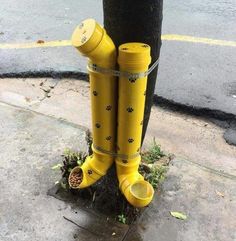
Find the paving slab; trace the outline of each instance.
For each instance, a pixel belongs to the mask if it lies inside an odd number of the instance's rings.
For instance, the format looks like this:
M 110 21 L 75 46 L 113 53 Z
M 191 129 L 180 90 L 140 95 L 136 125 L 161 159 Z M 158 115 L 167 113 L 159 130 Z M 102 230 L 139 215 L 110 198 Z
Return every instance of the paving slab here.
M 183 113 L 175 112 L 155 106 L 153 106 L 149 124 L 147 131 L 147 135 L 144 144 L 144 148 L 148 147 L 152 142 L 154 137 L 161 146 L 167 153 L 173 153 L 180 157 L 194 161 L 199 164 L 212 168 L 219 172 L 223 172 L 226 174 L 236 175 L 236 147 L 227 144 L 223 137 L 225 130 L 224 125 L 219 126 L 210 119 L 188 115 Z M 91 116 L 89 90 L 89 83 L 84 81 L 79 80 L 67 79 L 33 78 L 19 79 L 13 78 L 11 79 L 4 79 L 0 80 L 0 101 L 10 104 L 25 108 L 81 125 L 91 129 Z
M 43 241 L 47 240 L 54 241 L 68 241 L 72 240 L 89 241 L 122 240 L 128 228 L 126 225 L 122 225 L 108 221 L 106 217 L 97 213 L 91 211 L 80 205 L 75 205 L 69 202 L 61 201 L 47 195 L 48 191 L 60 177 L 60 173 L 50 170 L 52 166 L 61 161 L 61 155 L 66 147 L 76 150 L 87 151 L 86 133 L 86 129 L 76 125 L 70 124 L 64 121 L 20 109 L 0 103 L 0 184 L 1 188 L 0 203 L 0 241 Z
M 33 112 L 0 103 L 0 155 L 1 159 L 0 166 L 0 183 L 1 187 L 0 206 L 0 240 L 7 241 L 50 240 L 54 241 L 67 240 L 97 240 L 102 241 L 115 240 L 138 241 L 187 241 L 191 240 L 202 241 L 232 241 L 236 239 L 234 211 L 236 207 L 236 177 L 233 173 L 227 175 L 219 170 L 212 169 L 208 164 L 197 163 L 189 159 L 175 158 L 170 165 L 168 173 L 160 192 L 156 192 L 154 200 L 135 224 L 130 227 L 111 222 L 105 217 L 81 205 L 76 205 L 68 200 L 59 200 L 47 195 L 48 191 L 59 178 L 59 173 L 51 171 L 51 167 L 60 161 L 63 150 L 67 147 L 86 151 L 87 145 L 86 140 L 86 130 L 81 126 Z M 180 211 L 187 215 L 187 220 L 178 220 L 170 215 L 170 211 Z M 197 120 L 187 119 L 185 123 L 192 122 L 192 127 L 197 126 L 203 127 L 204 123 Z M 165 118 L 166 113 L 160 111 L 159 115 Z M 211 126 L 210 132 L 215 131 Z M 168 121 L 173 122 L 173 117 Z M 226 152 L 222 155 L 227 157 Z M 235 165 L 231 164 L 235 170 Z
M 147 131 L 147 135 L 143 147 L 146 148 L 152 144 L 154 137 L 166 152 L 174 153 L 178 156 L 196 161 L 196 163 L 207 166 L 222 172 L 236 175 L 236 147 L 228 145 L 223 137 L 224 136 L 225 129 L 218 126 L 208 119 L 174 112 L 153 106 L 149 124 Z M 34 109 L 39 112 L 65 119 L 72 122 L 77 123 L 91 129 L 91 111 L 89 91 L 89 83 L 66 79 L 59 82 L 57 86 L 52 90 L 50 98 L 46 98 L 36 107 Z M 231 132 L 231 140 L 235 139 L 235 132 Z
M 9 78 L 5 79 L 0 79 L 0 101 L 13 105 L 33 110 L 41 113 L 59 118 L 65 119 L 70 122 L 79 124 L 88 128 L 91 127 L 91 116 L 89 96 L 89 83 L 81 80 L 65 79 L 39 78 Z
M 148 139 L 146 139 L 146 146 L 150 143 L 153 138 L 155 138 L 157 142 L 161 144 L 165 151 L 173 153 L 177 156 L 194 161 L 198 164 L 215 170 L 222 173 L 236 175 L 236 146 L 228 145 L 223 137 L 224 136 L 225 128 L 214 123 L 214 120 L 205 118 L 188 115 L 182 113 L 178 113 L 162 109 L 157 107 L 153 107 L 149 126 L 147 132 Z
M 236 177 L 228 178 L 223 177 L 208 170 L 202 169 L 190 162 L 179 159 L 174 159 L 170 168 L 160 194 L 155 196 L 154 201 L 137 222 L 130 230 L 124 241 L 188 241 L 192 240 L 197 241 L 236 241 L 236 221 L 235 217 L 236 199 Z M 186 220 L 176 219 L 170 215 L 170 211 L 177 211 L 188 215 Z

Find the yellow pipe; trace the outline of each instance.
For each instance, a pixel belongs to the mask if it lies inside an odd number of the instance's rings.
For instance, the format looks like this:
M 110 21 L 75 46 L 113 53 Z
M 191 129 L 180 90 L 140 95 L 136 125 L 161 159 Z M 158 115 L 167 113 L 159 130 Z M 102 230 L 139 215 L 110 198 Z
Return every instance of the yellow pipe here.
M 140 151 L 141 143 L 142 127 L 144 114 L 145 97 L 146 93 L 147 77 L 135 79 L 124 77 L 119 77 L 119 86 L 118 115 L 117 149 L 118 155 L 116 159 L 116 166 L 120 189 L 129 203 L 136 207 L 143 207 L 148 205 L 152 200 L 154 193 L 153 187 L 149 182 L 145 181 L 142 175 L 137 171 L 141 160 Z M 148 45 L 141 43 L 127 43 L 119 46 L 119 54 L 118 61 L 120 70 L 133 73 L 144 72 L 148 70 L 148 67 L 151 61 L 150 52 L 150 48 Z
M 116 105 L 117 97 L 116 93 L 117 89 L 117 81 L 115 77 L 99 73 L 89 72 L 92 115 L 93 150 L 93 154 L 87 158 L 85 162 L 81 167 L 77 167 L 72 170 L 69 177 L 69 183 L 72 188 L 86 188 L 94 183 L 103 176 L 105 175 L 108 169 L 112 164 L 114 160 L 112 156 L 98 150 L 101 149 L 109 153 L 115 151 L 116 127 Z M 110 68 L 114 69 L 116 64 L 116 48 L 109 36 L 107 35 L 105 30 L 93 19 L 87 19 L 82 22 L 75 30 L 72 36 L 72 44 L 80 53 L 89 58 L 89 62 L 104 68 Z M 72 183 L 73 176 L 79 175 L 82 177 L 82 181 Z

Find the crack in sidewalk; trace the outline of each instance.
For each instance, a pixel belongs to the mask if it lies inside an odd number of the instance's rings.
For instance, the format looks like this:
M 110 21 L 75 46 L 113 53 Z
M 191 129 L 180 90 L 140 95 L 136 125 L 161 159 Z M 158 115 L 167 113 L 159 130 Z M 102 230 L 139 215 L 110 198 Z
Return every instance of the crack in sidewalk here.
M 198 167 L 203 170 L 212 174 L 214 174 L 221 177 L 227 178 L 232 180 L 236 180 L 236 175 L 234 175 L 229 173 L 223 172 L 225 171 L 218 170 L 208 166 L 203 165 L 191 160 L 189 160 L 185 158 L 181 158 L 181 161 L 183 161 L 189 164 L 196 165 L 194 166 Z

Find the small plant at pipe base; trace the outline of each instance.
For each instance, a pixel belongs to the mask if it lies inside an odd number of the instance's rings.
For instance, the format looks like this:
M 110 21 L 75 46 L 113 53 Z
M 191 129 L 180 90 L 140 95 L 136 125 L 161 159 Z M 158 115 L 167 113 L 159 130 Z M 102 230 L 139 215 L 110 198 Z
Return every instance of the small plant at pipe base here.
M 160 145 L 158 145 L 154 139 L 152 144 L 148 150 L 142 153 L 141 154 L 142 160 L 140 164 L 139 171 L 144 177 L 153 187 L 155 189 L 157 189 L 164 180 L 166 174 L 168 170 L 168 166 L 170 162 L 174 157 L 174 155 L 166 154 L 162 151 Z M 117 218 L 118 221 L 125 224 L 130 223 L 130 219 L 126 214 L 126 209 L 130 207 L 129 206 L 128 204 L 124 205 L 121 214 L 118 215 Z M 141 209 L 134 209 L 133 211 L 134 215 L 139 216 Z
M 87 156 L 87 154 L 83 152 L 80 152 L 74 151 L 68 148 L 66 148 L 61 156 L 62 156 L 63 160 L 62 159 L 62 164 L 57 164 L 52 167 L 53 170 L 58 169 L 60 169 L 62 173 L 62 177 L 60 181 L 59 182 L 62 188 L 67 189 L 69 189 L 68 178 L 70 173 L 73 168 L 77 166 L 81 166 L 85 160 Z
M 154 167 L 150 168 L 150 173 L 143 173 L 145 180 L 146 180 L 152 185 L 154 189 L 156 189 L 160 183 L 164 181 L 166 172 L 167 172 L 167 167 L 163 166 L 159 166 L 161 167 Z
M 65 190 L 68 194 L 71 193 L 75 197 L 82 198 L 82 202 L 86 202 L 86 205 L 115 219 L 119 222 L 125 224 L 129 224 L 136 220 L 140 215 L 143 209 L 135 208 L 128 203 L 120 191 L 118 185 L 116 177 L 116 172 L 115 168 L 111 168 L 107 175 L 103 177 L 100 181 L 88 188 L 75 190 L 71 189 L 68 184 L 68 179 L 70 172 L 74 167 L 82 165 L 86 158 L 89 154 L 81 152 L 76 152 L 67 148 L 62 155 L 62 164 L 55 165 L 52 169 L 62 170 L 62 179 L 60 180 L 61 190 Z M 168 169 L 168 165 L 173 156 L 165 154 L 155 140 L 145 152 L 141 153 L 142 160 L 140 164 L 139 171 L 144 177 L 155 189 L 159 188 L 161 183 L 164 179 Z M 80 202 L 81 199 L 76 199 Z
M 165 154 L 161 149 L 160 145 L 157 144 L 154 137 L 152 144 L 149 149 L 141 154 L 142 158 L 142 161 L 139 168 L 139 172 L 144 176 L 145 180 L 146 180 L 152 185 L 155 190 L 161 182 L 164 181 L 166 172 L 167 172 L 169 163 L 173 158 L 173 155 Z
M 157 144 L 155 139 L 154 137 L 153 142 L 148 150 L 148 151 L 142 153 L 142 160 L 147 163 L 150 164 L 152 164 L 157 161 L 161 158 L 165 156 L 166 156 L 162 150 L 161 149 L 160 145 Z
M 123 214 L 121 214 L 117 216 L 118 221 L 121 223 L 126 224 L 127 223 L 127 219 L 125 215 Z

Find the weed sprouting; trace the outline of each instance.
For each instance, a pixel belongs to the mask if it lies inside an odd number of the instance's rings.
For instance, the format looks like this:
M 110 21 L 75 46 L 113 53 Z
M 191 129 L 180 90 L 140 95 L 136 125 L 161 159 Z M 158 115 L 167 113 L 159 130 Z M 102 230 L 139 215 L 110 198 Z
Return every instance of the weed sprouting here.
M 151 164 L 159 160 L 160 158 L 165 156 L 164 152 L 161 149 L 160 145 L 157 144 L 155 140 L 155 137 L 153 140 L 153 143 L 148 150 L 149 151 L 147 151 L 142 154 L 142 158 L 146 163 Z
M 123 214 L 121 214 L 117 216 L 118 221 L 121 223 L 126 224 L 127 223 L 127 219 L 125 215 Z
M 62 188 L 65 189 L 69 189 L 68 178 L 72 169 L 77 166 L 81 166 L 85 160 L 87 156 L 87 154 L 83 152 L 77 152 L 72 150 L 68 148 L 66 148 L 63 153 L 62 156 L 62 164 L 57 164 L 52 167 L 52 169 L 60 169 L 62 173 L 62 177 L 60 181 L 59 182 Z

